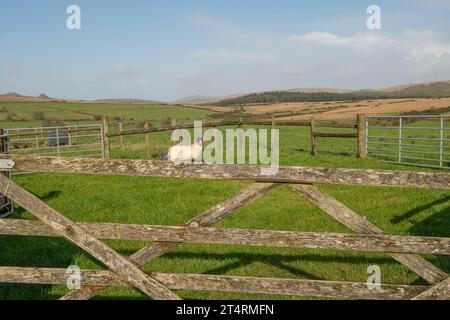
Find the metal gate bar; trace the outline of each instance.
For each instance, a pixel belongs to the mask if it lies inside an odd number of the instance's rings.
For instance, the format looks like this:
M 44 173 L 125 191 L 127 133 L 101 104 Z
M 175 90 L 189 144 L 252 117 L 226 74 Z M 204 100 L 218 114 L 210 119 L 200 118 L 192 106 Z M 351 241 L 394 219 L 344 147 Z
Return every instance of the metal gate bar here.
M 3 194 L 0 193 L 0 218 L 4 218 L 12 214 L 13 212 L 13 204 L 11 200 Z M 0 129 L 0 153 L 7 154 L 8 152 L 8 136 L 5 134 L 3 129 Z M 11 174 L 8 170 L 5 172 L 0 174 L 3 174 L 10 178 Z
M 101 124 L 90 124 L 88 125 L 60 126 L 39 127 L 31 128 L 18 128 L 4 129 L 9 136 L 10 146 L 10 153 L 14 154 L 44 156 L 48 155 L 55 156 L 102 157 L 104 157 L 102 126 Z
M 366 150 L 368 156 L 383 158 L 385 162 L 424 167 L 446 169 L 450 169 L 450 116 L 446 115 L 408 115 L 404 116 L 366 116 Z M 430 122 L 416 126 L 413 124 L 418 121 Z

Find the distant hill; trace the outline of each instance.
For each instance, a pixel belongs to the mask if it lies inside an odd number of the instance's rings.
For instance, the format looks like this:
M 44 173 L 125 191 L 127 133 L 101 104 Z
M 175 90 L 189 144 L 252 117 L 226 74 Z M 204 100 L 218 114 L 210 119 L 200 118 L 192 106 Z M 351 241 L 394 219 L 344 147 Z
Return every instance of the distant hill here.
M 445 98 L 450 97 L 450 81 L 439 81 L 430 83 L 406 85 L 388 88 L 352 91 L 333 89 L 297 89 L 281 91 L 273 91 L 243 95 L 235 98 L 220 100 L 214 104 L 218 106 L 234 106 L 250 104 L 266 104 L 281 103 L 304 102 L 348 101 L 370 100 L 379 99 L 414 98 Z
M 325 92 L 334 93 L 347 93 L 353 91 L 351 90 L 344 89 L 328 88 L 300 88 L 298 89 L 292 89 L 286 90 L 284 91 L 290 92 L 309 93 Z
M 196 95 L 182 98 L 172 102 L 178 104 L 197 105 L 214 104 L 226 100 L 234 99 L 249 95 L 249 93 L 240 93 L 239 94 L 235 94 L 224 96 L 214 96 Z M 325 88 L 297 88 L 299 89 L 294 89 L 282 90 L 288 92 L 301 92 L 305 93 L 322 92 L 327 91 L 325 92 L 342 93 L 350 92 L 350 90 L 339 89 Z M 257 92 L 255 93 L 250 93 L 251 94 L 261 94 L 265 92 Z
M 135 99 L 131 98 L 119 98 L 115 99 L 104 99 L 92 100 L 88 102 L 97 103 L 104 103 L 123 104 L 159 104 L 163 103 L 163 102 L 151 100 Z
M 4 94 L 0 94 L 0 102 L 66 102 L 87 103 L 85 104 L 92 103 L 100 103 L 123 104 L 161 104 L 162 102 L 150 100 L 136 99 L 102 99 L 89 101 L 85 100 L 74 100 L 58 99 L 50 97 L 43 93 L 36 97 L 32 96 L 26 96 L 13 92 Z
M 54 99 L 50 97 L 43 93 L 39 95 L 38 98 L 47 99 L 53 100 L 51 99 Z
M 9 96 L 18 97 L 22 97 L 24 96 L 14 92 L 9 92 L 11 93 L 7 93 L 3 96 Z
M 48 96 L 44 94 L 40 94 L 40 95 L 36 97 L 32 96 L 25 96 L 14 92 L 10 92 L 2 95 L 0 93 L 0 102 L 52 102 L 65 101 L 63 100 L 55 99 Z
M 175 101 L 173 101 L 173 103 L 178 104 L 189 104 L 193 105 L 200 104 L 209 104 L 217 102 L 223 100 L 235 98 L 246 95 L 247 94 L 233 94 L 235 95 L 223 96 L 209 96 L 199 95 L 191 96 L 179 99 Z

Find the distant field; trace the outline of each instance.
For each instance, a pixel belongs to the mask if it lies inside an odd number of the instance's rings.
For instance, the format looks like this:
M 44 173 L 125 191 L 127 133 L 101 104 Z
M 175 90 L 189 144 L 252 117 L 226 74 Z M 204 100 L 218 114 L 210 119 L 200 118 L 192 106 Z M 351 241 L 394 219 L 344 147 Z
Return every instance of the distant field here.
M 51 121 L 56 122 L 61 122 L 69 124 L 82 123 L 98 123 L 102 116 L 106 116 L 126 122 L 137 122 L 147 120 L 156 125 L 160 125 L 162 121 L 168 118 L 176 119 L 178 123 L 192 122 L 194 120 L 206 118 L 216 112 L 207 110 L 168 105 L 144 104 L 110 104 L 64 103 L 60 102 L 42 103 L 16 103 L 0 102 L 0 127 L 6 128 L 8 127 L 39 126 L 43 123 Z
M 427 110 L 435 108 L 436 109 L 450 107 L 450 98 L 442 98 L 440 99 L 397 99 L 375 100 L 368 100 L 353 102 L 348 102 L 344 101 L 336 102 L 300 103 L 288 103 L 249 105 L 242 106 L 245 113 L 253 115 L 274 114 L 279 115 L 281 119 L 292 120 L 301 120 L 310 119 L 313 114 L 317 119 L 330 120 L 334 120 L 355 119 L 356 114 L 379 115 L 385 115 Z
M 15 175 L 14 180 L 71 219 L 78 221 L 179 225 L 234 194 L 249 183 L 240 181 L 211 181 L 184 179 L 50 174 Z M 376 264 L 382 269 L 382 283 L 411 284 L 425 284 L 423 280 L 385 254 L 379 253 L 302 249 L 264 248 L 241 246 L 206 245 L 182 245 L 145 267 L 145 271 L 214 274 L 364 282 L 368 279 L 367 267 Z M 396 235 L 449 236 L 450 211 L 448 190 L 322 185 L 321 188 L 387 232 Z M 328 232 L 349 232 L 349 230 L 294 193 L 287 186 L 282 186 L 217 224 L 223 227 Z M 281 127 L 280 132 L 280 163 L 286 165 L 354 168 L 371 168 L 409 170 L 430 170 L 420 168 L 399 166 L 370 159 L 361 160 L 356 158 L 356 139 L 320 139 L 318 146 L 319 156 L 310 156 L 310 135 L 308 127 Z M 74 263 L 83 268 L 105 268 L 99 262 L 67 241 L 58 238 L 12 237 L 1 236 L 0 241 L 0 266 L 49 267 L 65 268 Z M 137 122 L 129 118 L 159 121 L 171 115 L 182 122 L 212 115 L 209 111 L 167 106 L 145 106 L 144 110 L 136 106 L 100 105 L 44 104 L 31 106 L 28 111 L 19 109 L 29 106 L 10 106 L 29 120 L 32 110 L 42 110 L 48 118 L 59 112 L 70 118 L 79 116 L 75 112 L 99 114 L 124 118 L 128 129 L 135 127 Z M 118 138 L 112 138 L 112 157 L 117 158 L 148 158 L 159 159 L 171 145 L 169 132 L 151 133 L 152 154 L 147 156 L 143 146 L 143 135 L 124 137 L 125 146 L 121 149 Z M 0 284 L 0 299 L 55 299 L 68 291 L 64 286 Z M 207 292 L 176 291 L 184 299 L 255 299 L 294 298 L 252 294 L 230 294 Z M 98 299 L 147 299 L 141 293 L 131 289 L 108 288 Z M 122 254 L 130 255 L 148 243 L 128 241 L 104 241 Z M 426 259 L 450 273 L 450 257 L 427 255 Z M 2 126 L 35 125 L 41 122 L 32 120 L 10 122 L 3 120 Z M 17 207 L 13 218 L 32 219 L 31 214 Z M 321 129 L 320 132 L 355 132 L 349 129 Z M 95 122 L 90 115 L 81 114 L 80 121 Z M 410 126 L 427 125 L 418 121 Z M 118 129 L 112 120 L 112 130 Z M 58 111 L 58 107 L 71 111 Z

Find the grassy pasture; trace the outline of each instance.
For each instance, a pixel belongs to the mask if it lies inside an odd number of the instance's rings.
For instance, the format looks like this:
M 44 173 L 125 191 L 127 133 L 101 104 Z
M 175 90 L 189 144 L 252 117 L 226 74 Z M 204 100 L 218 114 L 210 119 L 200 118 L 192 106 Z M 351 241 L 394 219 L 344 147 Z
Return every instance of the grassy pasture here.
M 155 125 L 160 125 L 161 121 L 169 117 L 177 120 L 177 123 L 183 123 L 205 118 L 215 113 L 208 110 L 168 105 L 146 104 L 98 104 L 68 103 L 6 103 L 2 102 L 0 105 L 0 125 L 2 128 L 11 127 L 40 126 L 44 120 L 33 118 L 33 113 L 40 112 L 44 113 L 45 120 L 52 121 L 66 122 L 70 124 L 79 123 L 81 124 L 94 122 L 98 122 L 99 117 L 108 116 L 108 117 L 120 119 L 126 123 L 134 124 L 139 121 L 149 120 Z M 13 120 L 7 118 L 9 113 Z
M 15 176 L 14 180 L 43 199 L 47 203 L 71 219 L 78 221 L 179 225 L 237 192 L 249 183 L 244 182 L 105 176 L 41 174 Z M 215 274 L 365 282 L 368 276 L 366 267 L 376 264 L 382 269 L 382 283 L 425 284 L 422 280 L 385 254 L 377 253 L 300 249 L 262 248 L 244 246 L 198 245 L 182 245 L 146 266 L 145 271 Z M 320 185 L 320 187 L 388 233 L 399 235 L 450 236 L 450 193 L 445 190 Z M 217 224 L 222 227 L 331 232 L 351 232 L 341 225 L 291 191 L 287 186 L 281 186 Z M 370 159 L 362 160 L 356 159 L 356 139 L 335 139 L 319 138 L 317 158 L 310 156 L 309 127 L 285 127 L 280 130 L 280 161 L 282 165 L 423 170 L 412 167 L 402 167 Z M 8 237 L 0 236 L 0 266 L 51 267 L 65 268 L 74 263 L 83 268 L 104 268 L 101 264 L 77 247 L 62 239 L 54 238 Z M 55 299 L 68 291 L 64 286 L 18 285 L 0 284 L 0 299 Z M 143 135 L 124 137 L 125 148 L 120 148 L 118 139 L 112 139 L 112 156 L 119 158 L 147 158 L 143 148 Z M 181 297 L 188 299 L 254 299 L 293 298 L 258 295 L 178 291 Z M 97 298 L 145 299 L 140 292 L 130 289 L 109 288 Z M 150 133 L 154 156 L 158 158 L 170 145 L 169 133 Z M 106 241 L 123 255 L 130 255 L 148 243 L 125 241 Z M 429 255 L 425 257 L 444 270 L 450 273 L 450 257 Z M 32 215 L 17 207 L 13 218 L 32 219 Z M 320 129 L 321 132 L 353 132 L 346 129 Z

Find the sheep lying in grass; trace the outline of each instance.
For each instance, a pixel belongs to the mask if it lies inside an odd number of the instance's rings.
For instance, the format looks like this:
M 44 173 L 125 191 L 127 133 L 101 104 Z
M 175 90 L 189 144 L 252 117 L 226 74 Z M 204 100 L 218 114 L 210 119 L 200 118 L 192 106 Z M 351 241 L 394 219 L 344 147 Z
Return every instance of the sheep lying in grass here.
M 168 153 L 164 154 L 164 158 L 168 158 L 171 161 L 176 164 L 186 163 L 190 163 L 193 161 L 200 161 L 202 153 L 202 138 L 197 138 L 195 143 L 191 145 L 177 145 L 170 148 Z

